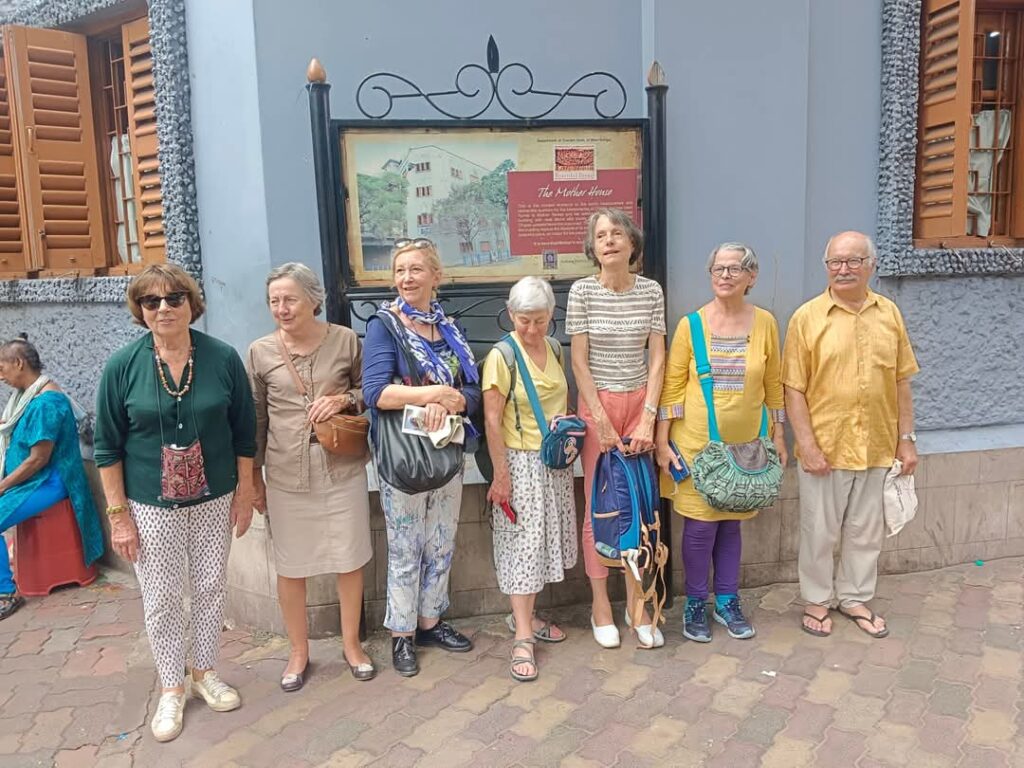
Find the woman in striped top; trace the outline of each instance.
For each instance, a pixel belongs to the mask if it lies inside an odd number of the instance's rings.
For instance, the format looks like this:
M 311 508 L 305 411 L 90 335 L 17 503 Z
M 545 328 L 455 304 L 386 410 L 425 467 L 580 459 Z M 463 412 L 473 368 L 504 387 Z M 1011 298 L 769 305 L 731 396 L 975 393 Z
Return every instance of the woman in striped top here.
M 582 540 L 586 571 L 591 583 L 593 598 L 591 622 L 595 639 L 603 647 L 617 647 L 621 641 L 614 621 L 607 588 L 608 569 L 598 561 L 590 517 L 593 477 L 599 454 L 615 447 L 625 451 L 622 438 L 630 437 L 629 450 L 641 452 L 651 450 L 665 360 L 665 315 L 663 291 L 658 283 L 630 271 L 642 253 L 643 234 L 624 211 L 609 208 L 596 210 L 589 218 L 584 251 L 599 268 L 599 274 L 576 281 L 569 291 L 566 314 L 566 334 L 572 337 L 571 349 L 573 370 L 579 393 L 578 414 L 588 423 L 582 454 L 586 503 Z M 664 638 L 645 612 L 642 622 L 636 629 L 640 644 L 646 648 L 664 645 Z
M 676 512 L 684 516 L 683 549 L 687 598 L 683 628 L 686 638 L 705 643 L 712 639 L 706 611 L 709 566 L 714 562 L 715 621 L 725 625 L 730 635 L 740 639 L 753 637 L 754 631 L 741 610 L 738 594 L 741 545 L 740 522 L 757 514 L 757 510 L 741 513 L 722 512 L 707 505 L 694 488 L 691 477 L 676 485 L 669 474 L 669 464 L 678 464 L 668 445 L 670 438 L 688 464 L 708 441 L 708 413 L 696 371 L 688 320 L 684 316 L 677 328 L 670 347 L 657 425 L 657 457 L 662 473 L 662 496 L 671 499 Z M 787 460 L 783 423 L 785 419 L 777 323 L 771 313 L 745 301 L 758 275 L 757 257 L 749 247 L 738 243 L 724 243 L 712 252 L 708 265 L 714 299 L 700 309 L 712 371 L 714 406 L 723 441 L 738 444 L 756 439 L 765 405 L 770 412 L 772 437 L 784 466 Z

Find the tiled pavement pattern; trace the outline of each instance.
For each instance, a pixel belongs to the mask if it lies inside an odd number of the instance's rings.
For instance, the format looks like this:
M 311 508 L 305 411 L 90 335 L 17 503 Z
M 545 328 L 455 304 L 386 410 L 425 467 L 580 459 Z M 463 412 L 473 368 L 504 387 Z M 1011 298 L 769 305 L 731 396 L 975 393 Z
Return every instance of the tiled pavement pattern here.
M 276 684 L 287 652 L 282 638 L 225 631 L 221 676 L 240 688 L 245 704 L 235 712 L 216 715 L 195 699 L 188 703 L 183 736 L 164 746 L 152 741 L 147 724 L 155 702 L 153 668 L 141 627 L 140 595 L 130 583 L 109 580 L 39 599 L 0 625 L 0 766 L 62 766 L 413 766 L 703 766 L 1024 766 L 1022 651 L 1024 647 L 1024 559 L 1004 560 L 882 579 L 877 607 L 887 615 L 893 636 L 876 642 L 839 617 L 831 640 L 816 639 L 799 631 L 795 585 L 779 585 L 744 593 L 759 632 L 755 641 L 730 641 L 716 625 L 715 641 L 707 646 L 681 640 L 678 603 L 669 616 L 664 650 L 600 650 L 589 637 L 585 608 L 563 614 L 571 639 L 558 646 L 538 645 L 542 676 L 535 684 L 515 684 L 507 674 L 508 637 L 498 616 L 457 623 L 475 636 L 475 651 L 458 657 L 432 649 L 421 653 L 423 672 L 411 680 L 398 677 L 389 669 L 387 637 L 372 637 L 369 650 L 385 671 L 376 681 L 360 685 L 349 676 L 336 641 L 314 642 L 312 676 L 303 692 L 285 695 Z

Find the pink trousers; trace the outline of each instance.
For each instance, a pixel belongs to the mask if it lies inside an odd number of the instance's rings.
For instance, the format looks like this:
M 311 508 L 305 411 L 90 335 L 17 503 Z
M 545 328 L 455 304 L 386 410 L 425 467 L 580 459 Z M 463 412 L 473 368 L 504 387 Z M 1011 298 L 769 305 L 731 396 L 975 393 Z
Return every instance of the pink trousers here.
M 594 539 L 591 518 L 591 500 L 593 489 L 593 478 L 598 458 L 601 453 L 595 419 L 581 396 L 578 405 L 579 416 L 588 424 L 581 459 L 583 468 L 586 505 L 582 536 L 582 546 L 586 573 L 589 578 L 607 578 L 609 569 L 599 562 L 594 546 Z M 638 425 L 642 416 L 646 395 L 646 387 L 627 392 L 598 391 L 599 399 L 612 425 L 621 437 L 629 436 Z

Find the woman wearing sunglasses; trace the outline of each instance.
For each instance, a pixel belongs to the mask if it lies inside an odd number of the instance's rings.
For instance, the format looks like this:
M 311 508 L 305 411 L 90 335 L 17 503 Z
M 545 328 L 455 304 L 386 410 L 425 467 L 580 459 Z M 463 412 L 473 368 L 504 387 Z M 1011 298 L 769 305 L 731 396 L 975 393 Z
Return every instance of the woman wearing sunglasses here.
M 428 432 L 437 432 L 451 415 L 469 416 L 476 412 L 481 402 L 480 379 L 471 350 L 459 325 L 445 314 L 435 297 L 443 272 L 436 246 L 426 239 L 396 241 L 392 254 L 392 274 L 399 298 L 385 303 L 367 323 L 364 347 L 363 393 L 372 415 L 371 439 L 379 455 L 381 411 L 404 411 L 407 405 L 422 407 L 421 426 Z M 412 676 L 419 672 L 416 646 L 433 646 L 455 652 L 471 651 L 472 641 L 440 618 L 449 605 L 448 585 L 462 496 L 462 467 L 443 486 L 412 494 L 403 491 L 379 477 L 380 499 L 384 513 L 388 540 L 387 606 L 384 624 L 392 632 L 392 663 L 399 675 Z
M 180 734 L 186 695 L 201 697 L 214 711 L 231 711 L 240 705 L 238 692 L 219 679 L 215 670 L 223 621 L 226 570 L 232 527 L 237 537 L 247 532 L 253 512 L 253 457 L 255 453 L 255 411 L 247 374 L 240 358 L 232 347 L 189 327 L 206 309 L 195 279 L 175 265 L 151 265 L 132 279 L 127 290 L 127 304 L 135 322 L 150 331 L 116 352 L 106 364 L 98 389 L 94 452 L 106 499 L 114 551 L 134 564 L 142 593 L 145 624 L 163 691 L 150 727 L 157 741 L 168 741 Z M 191 584 L 191 660 L 186 674 L 186 628 L 183 601 L 187 583 Z

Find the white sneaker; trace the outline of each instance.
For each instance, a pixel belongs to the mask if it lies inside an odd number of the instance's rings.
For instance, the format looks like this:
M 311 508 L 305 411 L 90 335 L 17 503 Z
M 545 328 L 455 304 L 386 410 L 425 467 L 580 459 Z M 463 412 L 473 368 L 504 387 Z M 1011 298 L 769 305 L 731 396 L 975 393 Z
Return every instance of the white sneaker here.
M 185 693 L 166 692 L 161 694 L 155 714 L 151 721 L 151 731 L 157 742 L 165 742 L 173 740 L 181 733 L 183 725 L 183 712 L 186 700 Z
M 186 678 L 186 687 L 194 697 L 203 698 L 211 709 L 218 712 L 227 712 L 238 708 L 241 702 L 238 692 L 220 679 L 215 671 L 210 670 L 206 672 L 202 680 L 195 681 L 190 673 Z
M 662 647 L 665 643 L 665 638 L 660 628 L 654 628 L 652 624 L 638 625 L 636 630 L 638 641 L 643 648 L 649 649 Z M 626 627 L 632 627 L 631 619 L 628 610 L 624 612 Z
M 620 637 L 619 632 L 615 624 L 599 626 L 595 623 L 593 616 L 591 616 L 591 622 L 593 634 L 595 641 L 604 648 L 616 648 L 620 646 Z

